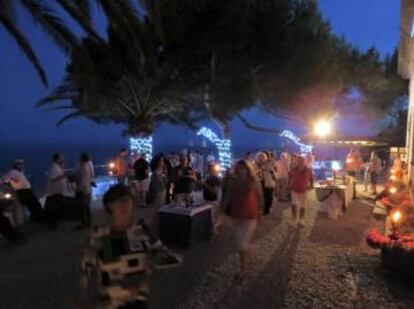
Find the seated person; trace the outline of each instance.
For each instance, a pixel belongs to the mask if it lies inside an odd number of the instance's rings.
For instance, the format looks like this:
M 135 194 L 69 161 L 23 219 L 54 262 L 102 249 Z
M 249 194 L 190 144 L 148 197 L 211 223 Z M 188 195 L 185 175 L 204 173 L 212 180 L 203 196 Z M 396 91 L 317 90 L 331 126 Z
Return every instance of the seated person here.
M 85 251 L 82 263 L 82 271 L 81 284 L 83 288 L 83 305 L 89 307 L 101 307 L 108 304 L 112 308 L 146 308 L 149 289 L 149 275 L 153 265 L 157 268 L 164 268 L 176 266 L 181 264 L 181 260 L 173 254 L 153 235 L 148 227 L 141 220 L 137 223 L 133 221 L 132 210 L 132 198 L 129 190 L 124 184 L 119 184 L 110 188 L 103 197 L 104 206 L 110 217 L 109 225 L 93 229 L 90 236 L 89 245 Z M 92 295 L 94 291 L 98 291 L 98 295 Z M 99 295 L 102 297 L 88 297 Z

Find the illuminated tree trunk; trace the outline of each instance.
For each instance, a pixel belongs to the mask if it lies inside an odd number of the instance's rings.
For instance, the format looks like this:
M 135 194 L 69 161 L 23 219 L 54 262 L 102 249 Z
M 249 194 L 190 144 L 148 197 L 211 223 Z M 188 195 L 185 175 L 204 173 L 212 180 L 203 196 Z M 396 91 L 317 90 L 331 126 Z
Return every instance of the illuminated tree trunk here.
M 140 154 L 144 154 L 145 158 L 148 162 L 150 162 L 153 156 L 153 139 L 151 134 L 150 136 L 130 137 L 129 143 L 130 147 L 130 151 L 133 152 Z

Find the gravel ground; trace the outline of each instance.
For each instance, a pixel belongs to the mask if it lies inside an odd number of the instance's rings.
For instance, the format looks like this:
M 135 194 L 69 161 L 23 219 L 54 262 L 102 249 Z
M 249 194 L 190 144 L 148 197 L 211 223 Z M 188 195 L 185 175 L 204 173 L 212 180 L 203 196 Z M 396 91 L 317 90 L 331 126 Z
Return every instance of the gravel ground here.
M 371 205 L 362 200 L 355 200 L 342 218 L 332 221 L 317 214 L 318 205 L 312 193 L 308 206 L 307 225 L 303 230 L 290 225 L 288 204 L 275 204 L 271 216 L 263 218 L 259 225 L 250 262 L 250 269 L 244 280 L 236 279 L 237 255 L 233 248 L 230 222 L 225 221 L 218 235 L 208 242 L 195 244 L 190 249 L 177 251 L 184 256 L 184 265 L 179 268 L 153 272 L 150 308 L 382 308 L 414 308 L 414 288 L 392 279 L 379 268 L 379 252 L 366 247 L 363 238 L 365 232 L 373 223 L 381 228 L 381 224 L 371 219 Z M 77 265 L 88 232 L 72 231 L 73 224 L 66 223 L 60 226 L 56 232 L 33 227 L 29 231 L 29 242 L 19 246 L 10 246 L 0 238 L 0 308 L 78 308 Z M 144 217 L 152 217 L 151 210 L 145 210 Z

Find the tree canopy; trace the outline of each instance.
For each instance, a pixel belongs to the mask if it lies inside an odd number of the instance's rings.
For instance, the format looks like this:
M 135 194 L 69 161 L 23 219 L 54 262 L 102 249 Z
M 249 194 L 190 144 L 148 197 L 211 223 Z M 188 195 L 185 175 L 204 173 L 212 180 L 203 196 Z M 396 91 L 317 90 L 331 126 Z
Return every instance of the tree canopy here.
M 358 51 L 341 38 L 333 34 L 329 24 L 321 16 L 316 1 L 276 0 L 191 0 L 147 0 L 138 2 L 127 0 L 96 0 L 108 22 L 108 39 L 98 35 L 90 24 L 82 25 L 83 20 L 77 16 L 77 9 L 71 14 L 83 27 L 88 36 L 72 55 L 64 83 L 42 103 L 70 97 L 72 104 L 59 107 L 74 109 L 74 116 L 83 115 L 98 121 L 111 121 L 125 123 L 129 134 L 150 133 L 157 122 L 167 120 L 193 125 L 199 116 L 208 117 L 218 123 L 228 134 L 228 123 L 244 109 L 260 103 L 266 110 L 277 115 L 302 120 L 305 124 L 311 117 L 334 113 L 338 99 L 343 98 L 350 89 L 357 88 L 361 94 L 361 107 L 373 114 L 383 110 L 406 91 L 406 83 L 396 74 L 396 54 L 382 61 L 377 51 L 372 48 L 365 52 Z M 69 86 L 70 92 L 62 92 L 62 88 Z

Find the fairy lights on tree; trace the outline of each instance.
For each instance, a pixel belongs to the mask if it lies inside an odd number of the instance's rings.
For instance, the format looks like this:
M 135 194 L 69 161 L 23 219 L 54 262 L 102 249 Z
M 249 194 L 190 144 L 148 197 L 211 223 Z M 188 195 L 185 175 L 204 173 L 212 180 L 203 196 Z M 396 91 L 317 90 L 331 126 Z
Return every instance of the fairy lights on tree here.
M 152 159 L 153 153 L 153 140 L 152 136 L 148 136 L 150 137 L 141 137 L 137 138 L 133 137 L 130 138 L 130 150 L 131 152 L 135 152 L 141 154 L 145 154 L 145 158 L 148 162 Z
M 197 132 L 197 135 L 199 135 L 203 136 L 213 143 L 217 147 L 220 165 L 223 170 L 230 168 L 232 163 L 231 148 L 231 140 L 229 139 L 222 139 L 218 137 L 216 133 L 214 133 L 211 129 L 204 127 Z
M 284 130 L 280 135 L 282 137 L 284 137 L 290 140 L 296 144 L 300 148 L 300 152 L 303 154 L 307 153 L 312 151 L 313 147 L 312 145 L 308 145 L 301 142 L 300 138 L 298 137 L 292 132 L 288 130 Z

